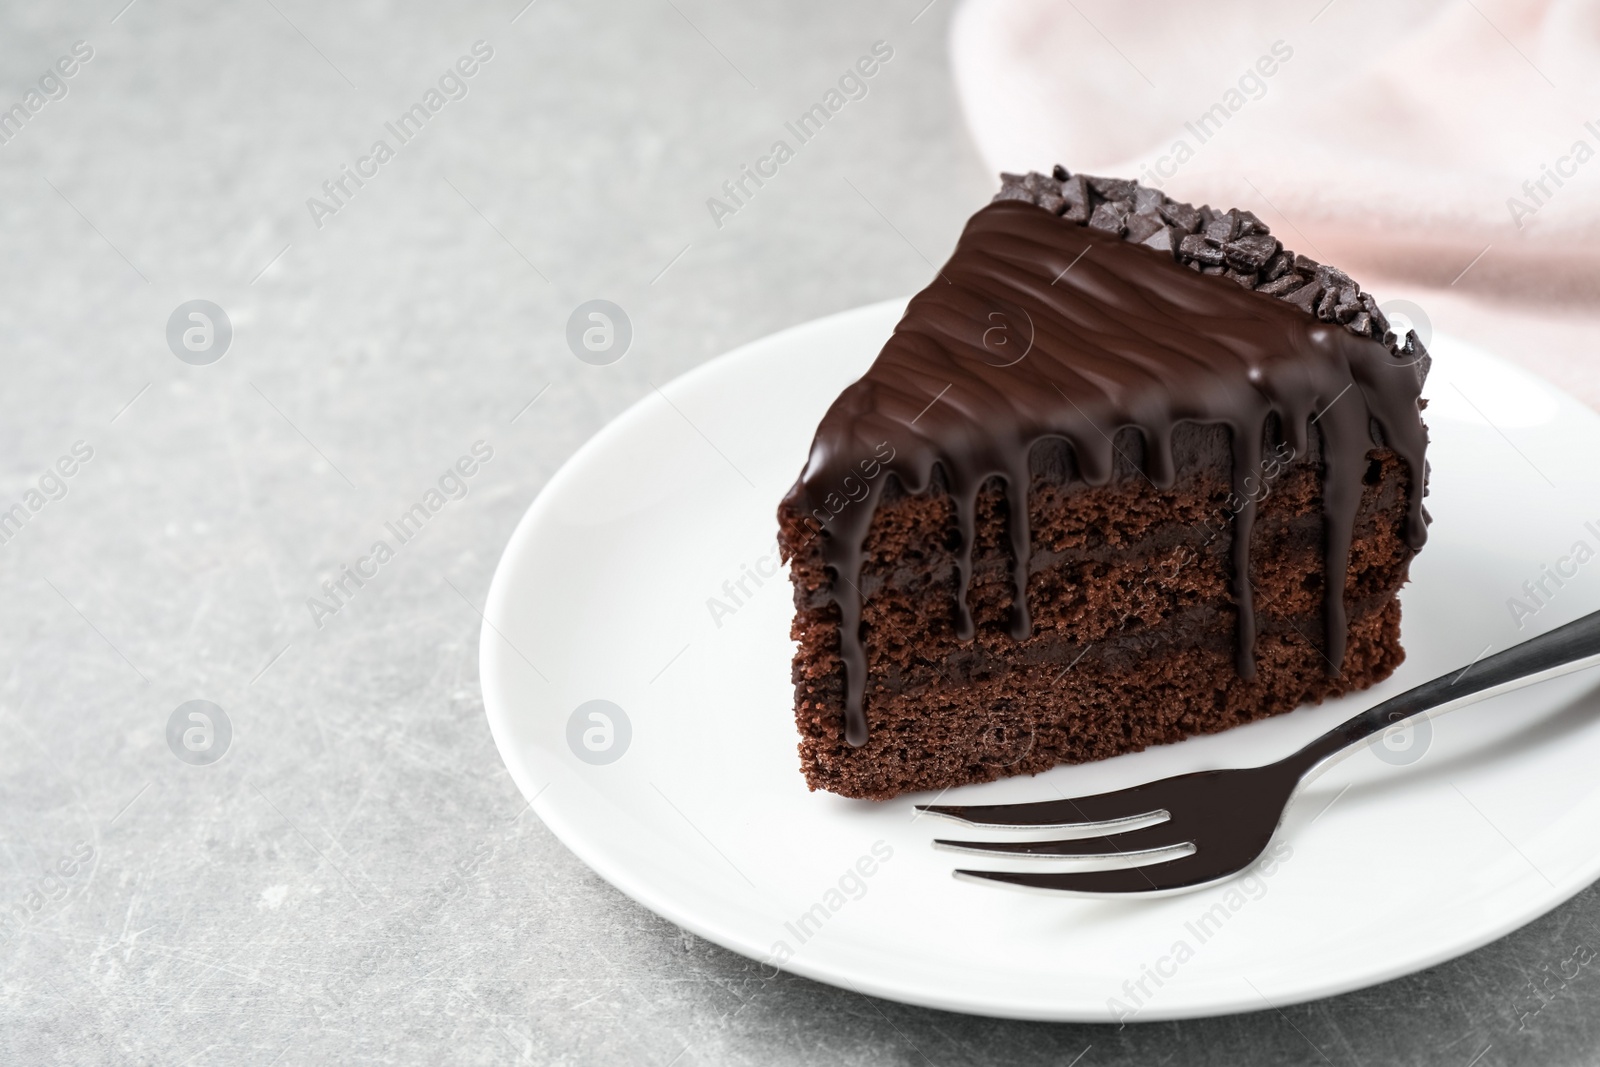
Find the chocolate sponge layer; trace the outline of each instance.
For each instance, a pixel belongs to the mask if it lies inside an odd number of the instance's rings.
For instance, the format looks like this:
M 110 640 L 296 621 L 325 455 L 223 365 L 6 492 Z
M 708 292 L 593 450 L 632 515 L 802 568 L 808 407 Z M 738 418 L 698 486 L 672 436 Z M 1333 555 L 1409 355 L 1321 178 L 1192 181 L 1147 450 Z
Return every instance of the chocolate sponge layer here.
M 1245 682 L 1236 670 L 1239 618 L 1232 587 L 1232 547 L 1241 499 L 1232 489 L 1231 451 L 1225 428 L 1189 424 L 1173 437 L 1178 477 L 1170 489 L 1158 489 L 1143 475 L 1139 434 L 1118 435 L 1116 471 L 1103 487 L 1084 484 L 1073 465 L 1071 450 L 1049 439 L 1033 448 L 1028 502 L 1032 542 L 1026 566 L 1032 632 L 1020 642 L 1010 635 L 1015 568 L 1002 483 L 993 481 L 980 490 L 968 601 L 978 633 L 968 642 L 955 633 L 956 530 L 955 504 L 940 477 L 920 495 L 886 485 L 869 529 L 860 585 L 864 600 L 862 629 L 869 670 L 865 706 L 871 736 L 857 749 L 843 738 L 844 681 L 837 617 L 816 527 L 791 509 L 780 513 L 780 540 L 796 592 L 794 679 L 802 769 L 811 788 L 875 799 L 1043 770 L 1058 764 L 1100 759 L 1279 713 L 1378 682 L 1400 664 L 1398 592 L 1414 553 L 1404 538 L 1409 471 L 1394 452 L 1377 444 L 1370 450 L 1344 591 L 1349 620 L 1349 647 L 1338 669 L 1324 655 L 1324 535 L 1320 443 L 1314 432 L 1306 455 L 1293 455 L 1271 430 L 1262 454 L 1270 458 L 1254 480 L 1250 564 L 1256 616 L 1256 677 Z

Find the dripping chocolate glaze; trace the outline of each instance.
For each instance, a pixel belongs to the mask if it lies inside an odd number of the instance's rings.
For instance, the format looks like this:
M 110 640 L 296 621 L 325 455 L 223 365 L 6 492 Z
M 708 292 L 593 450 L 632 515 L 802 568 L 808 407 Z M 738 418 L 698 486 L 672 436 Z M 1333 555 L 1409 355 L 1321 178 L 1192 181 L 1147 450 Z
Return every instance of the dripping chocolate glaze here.
M 1258 470 L 1268 419 L 1276 416 L 1287 444 L 1304 456 L 1310 432 L 1320 432 L 1323 463 L 1327 658 L 1333 671 L 1342 663 L 1348 631 L 1343 597 L 1351 539 L 1374 429 L 1409 468 L 1407 542 L 1419 549 L 1427 536 L 1423 510 L 1425 433 L 1417 410 L 1424 365 L 1281 300 L 1185 268 L 1164 252 L 1061 218 L 1028 202 L 1002 199 L 975 214 L 936 281 L 916 296 L 872 367 L 837 398 L 822 421 L 790 502 L 822 525 L 822 550 L 840 620 L 847 743 L 860 747 L 869 735 L 864 705 L 867 676 L 859 585 L 864 542 L 889 472 L 912 494 L 928 490 L 937 464 L 953 498 L 960 539 L 954 595 L 957 637 L 975 636 L 967 599 L 979 490 L 993 476 L 1004 481 L 1014 565 L 1013 638 L 1030 636 L 1028 602 L 1030 452 L 1038 441 L 1056 436 L 1070 443 L 1083 482 L 1104 486 L 1114 472 L 1114 437 L 1129 426 L 1144 438 L 1144 474 L 1162 490 L 1175 483 L 1172 432 L 1180 422 L 1226 425 L 1232 435 L 1234 491 L 1246 502 L 1235 518 L 1232 552 L 1240 677 L 1253 679 L 1256 626 L 1249 581 L 1249 545 L 1255 505 L 1245 479 Z M 862 463 L 890 455 L 876 478 L 861 478 Z

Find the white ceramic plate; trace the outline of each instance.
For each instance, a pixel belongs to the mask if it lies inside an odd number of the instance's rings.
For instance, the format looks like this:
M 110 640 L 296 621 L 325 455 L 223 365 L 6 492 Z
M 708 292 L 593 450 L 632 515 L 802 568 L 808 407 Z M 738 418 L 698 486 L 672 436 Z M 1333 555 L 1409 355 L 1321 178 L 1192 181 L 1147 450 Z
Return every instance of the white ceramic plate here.
M 1586 673 L 1487 702 L 1432 722 L 1430 738 L 1397 736 L 1348 758 L 1296 797 L 1284 827 L 1290 854 L 1267 873 L 1195 894 L 1151 901 L 1079 900 L 956 881 L 950 872 L 965 859 L 929 845 L 953 825 L 912 812 L 924 795 L 875 804 L 808 792 L 798 770 L 790 682 L 790 589 L 774 551 L 775 505 L 797 475 L 825 406 L 870 364 L 904 306 L 891 301 L 783 331 L 707 364 L 638 403 L 581 448 L 541 493 L 513 535 L 492 584 L 481 641 L 482 680 L 490 727 L 511 774 L 540 817 L 588 865 L 639 903 L 700 936 L 783 969 L 862 992 L 941 1009 L 1041 1020 L 1156 1020 L 1252 1010 L 1334 994 L 1415 971 L 1478 947 L 1543 914 L 1600 876 L 1600 702 Z M 1092 793 L 1192 769 L 1265 763 L 1384 697 L 1600 607 L 1600 562 L 1585 562 L 1519 629 L 1506 602 L 1583 541 L 1600 551 L 1600 416 L 1511 365 L 1455 339 L 1437 337 L 1431 382 L 1432 535 L 1403 596 L 1406 663 L 1389 682 L 1358 695 L 1224 733 L 1095 764 L 951 791 L 945 802 L 1016 802 Z

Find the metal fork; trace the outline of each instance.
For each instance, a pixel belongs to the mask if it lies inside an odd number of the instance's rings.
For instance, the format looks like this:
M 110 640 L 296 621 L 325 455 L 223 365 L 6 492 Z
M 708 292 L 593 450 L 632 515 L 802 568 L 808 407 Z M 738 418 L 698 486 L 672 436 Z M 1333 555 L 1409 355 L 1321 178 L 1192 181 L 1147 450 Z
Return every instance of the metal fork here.
M 1157 896 L 1189 891 L 1244 873 L 1267 849 L 1297 788 L 1359 742 L 1412 718 L 1436 716 L 1481 700 L 1600 663 L 1600 611 L 1383 701 L 1340 725 L 1283 759 L 1261 767 L 1188 773 L 1113 792 L 1047 802 L 981 806 L 918 805 L 919 810 L 977 826 L 1012 829 L 1065 829 L 1098 835 L 1061 840 L 1020 842 L 935 841 L 936 847 L 1010 857 L 1074 858 L 1143 862 L 1117 869 L 1054 873 L 957 870 L 956 877 L 1095 896 Z

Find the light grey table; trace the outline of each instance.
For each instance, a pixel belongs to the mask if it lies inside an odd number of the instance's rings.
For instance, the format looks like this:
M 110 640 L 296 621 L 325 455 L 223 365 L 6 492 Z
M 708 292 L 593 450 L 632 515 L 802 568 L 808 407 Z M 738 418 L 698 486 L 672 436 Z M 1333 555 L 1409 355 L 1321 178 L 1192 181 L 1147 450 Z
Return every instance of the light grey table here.
M 706 0 L 597 3 L 325 4 L 294 0 L 73 0 L 0 12 L 0 106 L 23 105 L 0 149 L 0 575 L 5 597 L 0 717 L 0 1064 L 602 1063 L 1321 1063 L 1593 1063 L 1600 1027 L 1600 980 L 1587 971 L 1536 1000 L 1530 990 L 1579 946 L 1600 945 L 1600 903 L 1593 891 L 1501 942 L 1432 971 L 1322 1003 L 1192 1023 L 1107 1027 L 1016 1024 L 910 1008 L 783 976 L 682 933 L 619 895 L 569 854 L 526 809 L 489 739 L 477 681 L 478 615 L 498 553 L 528 503 L 567 456 L 609 419 L 660 383 L 735 345 L 807 319 L 919 288 L 992 184 L 967 145 L 945 62 L 948 3 L 714 5 Z M 867 88 L 731 214 L 715 219 L 706 205 L 880 39 L 894 50 Z M 311 599 L 478 440 L 494 454 L 449 504 L 331 614 L 307 609 Z M 563 336 L 572 309 L 599 296 L 623 306 L 636 332 L 626 358 L 601 368 L 574 359 Z M 175 358 L 167 320 L 190 299 L 214 301 L 233 329 L 222 359 L 202 366 Z M 167 736 L 174 710 L 194 699 L 213 702 L 213 735 Z M 467 76 L 440 79 L 481 39 L 493 53 Z M 386 128 L 419 102 L 427 121 L 403 140 Z M 198 361 L 220 350 L 216 334 L 191 338 Z

